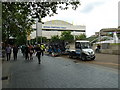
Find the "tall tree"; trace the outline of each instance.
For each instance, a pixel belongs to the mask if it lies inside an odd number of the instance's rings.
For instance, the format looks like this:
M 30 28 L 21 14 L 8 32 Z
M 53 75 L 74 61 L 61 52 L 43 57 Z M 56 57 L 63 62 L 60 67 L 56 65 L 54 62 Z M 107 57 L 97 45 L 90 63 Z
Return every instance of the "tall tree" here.
M 35 22 L 35 18 L 38 18 L 40 23 L 41 22 L 43 21 L 41 19 L 47 16 L 47 15 L 52 16 L 55 14 L 57 14 L 57 9 L 60 8 L 62 10 L 67 10 L 69 6 L 72 6 L 72 9 L 75 10 L 80 4 L 80 2 L 76 0 L 73 0 L 69 2 L 61 2 L 57 1 L 55 2 L 51 2 L 46 0 L 46 2 L 2 2 L 2 24 L 3 28 L 2 26 L 3 31 L 2 34 L 4 35 L 2 35 L 4 39 L 3 41 L 8 40 L 10 36 L 16 37 L 20 35 L 26 35 L 30 33 L 31 33 L 32 29 L 31 25 Z
M 30 20 L 32 19 L 28 17 L 29 11 L 27 4 L 28 3 L 13 2 L 3 2 L 2 5 L 2 32 L 3 36 L 2 34 L 3 38 L 2 36 L 4 42 L 5 42 L 4 40 L 8 40 L 10 36 L 11 38 L 11 36 L 14 37 L 18 37 L 22 35 L 23 36 L 24 34 L 24 36 L 29 32 L 32 30 L 31 25 L 33 24 L 33 20 Z
M 62 31 L 61 38 L 60 39 L 65 41 L 72 42 L 74 40 L 74 36 L 70 34 L 72 33 L 69 31 L 64 31 L 63 33 Z
M 81 34 L 77 36 L 76 35 L 76 40 L 85 40 L 86 39 L 86 35 L 84 34 L 85 33 Z
M 52 42 L 57 41 L 61 40 L 59 39 L 61 38 L 57 35 L 53 36 L 52 35 L 51 40 Z
M 48 41 L 46 37 L 43 37 L 39 36 L 38 39 L 38 43 L 46 43 Z M 36 38 L 35 37 L 35 39 L 36 39 Z

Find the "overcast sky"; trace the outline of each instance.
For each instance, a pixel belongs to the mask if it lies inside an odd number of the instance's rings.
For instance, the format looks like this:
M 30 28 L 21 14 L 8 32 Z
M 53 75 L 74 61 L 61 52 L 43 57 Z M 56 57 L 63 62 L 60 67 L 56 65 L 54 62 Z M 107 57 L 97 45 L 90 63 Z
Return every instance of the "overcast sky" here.
M 57 12 L 59 13 L 51 17 L 47 17 L 42 19 L 43 21 L 43 22 L 51 20 L 62 20 L 66 21 L 75 25 L 85 25 L 86 27 L 86 33 L 87 37 L 88 37 L 94 34 L 94 33 L 99 31 L 100 29 L 105 28 L 117 28 L 118 26 L 118 3 L 120 0 L 80 0 L 81 4 L 77 10 L 75 10 L 75 11 L 71 9 L 63 11 L 59 10 Z

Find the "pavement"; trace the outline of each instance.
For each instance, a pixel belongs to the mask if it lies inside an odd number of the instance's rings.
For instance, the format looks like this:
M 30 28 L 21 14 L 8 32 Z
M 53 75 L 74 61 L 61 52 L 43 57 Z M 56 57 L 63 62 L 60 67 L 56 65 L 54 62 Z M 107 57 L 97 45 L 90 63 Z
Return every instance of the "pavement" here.
M 2 77 L 9 77 L 5 80 L 2 80 L 2 88 L 118 88 L 118 70 L 116 69 L 106 67 L 97 65 L 92 65 L 88 63 L 76 63 L 72 60 L 67 58 L 59 57 L 55 57 L 47 56 L 45 55 L 41 57 L 42 61 L 39 65 L 36 57 L 35 55 L 33 60 L 25 60 L 21 53 L 19 51 L 18 60 L 16 61 L 14 61 L 12 57 L 11 61 L 3 61 L 2 64 Z

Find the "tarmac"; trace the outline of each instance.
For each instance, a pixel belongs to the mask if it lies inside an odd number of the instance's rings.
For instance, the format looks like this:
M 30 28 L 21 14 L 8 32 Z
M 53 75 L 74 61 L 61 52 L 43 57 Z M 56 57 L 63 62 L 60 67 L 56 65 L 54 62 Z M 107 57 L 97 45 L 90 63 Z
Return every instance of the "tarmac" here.
M 5 59 L 2 63 L 2 77 L 8 77 L 4 80 L 2 80 L 2 88 L 118 88 L 118 70 L 116 69 L 105 67 L 97 65 L 93 65 L 86 63 L 75 63 L 73 60 L 65 58 L 59 57 L 55 57 L 47 56 L 45 55 L 41 57 L 42 62 L 39 65 L 36 57 L 34 54 L 34 59 L 32 60 L 25 60 L 21 53 L 19 52 L 18 56 L 18 60 L 14 61 L 12 56 L 11 61 L 6 61 Z

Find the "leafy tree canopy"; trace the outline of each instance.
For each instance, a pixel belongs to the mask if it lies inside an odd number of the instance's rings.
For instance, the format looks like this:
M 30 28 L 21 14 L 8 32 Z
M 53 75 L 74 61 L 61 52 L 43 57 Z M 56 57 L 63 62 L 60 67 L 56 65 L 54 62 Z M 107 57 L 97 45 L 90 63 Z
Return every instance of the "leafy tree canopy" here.
M 38 39 L 38 43 L 43 43 L 47 42 L 47 38 L 45 37 L 43 37 L 39 36 Z M 35 37 L 35 39 L 36 39 L 36 38 Z
M 55 35 L 51 37 L 51 41 L 54 42 L 55 41 L 59 41 L 60 39 L 61 38 L 57 35 Z
M 72 33 L 69 31 L 64 31 L 63 33 L 62 31 L 61 38 L 60 39 L 65 41 L 72 42 L 74 40 L 74 36 L 70 34 Z
M 76 36 L 76 40 L 85 40 L 86 39 L 86 35 L 84 33 L 82 34 L 78 35 L 80 36 Z
M 76 9 L 80 4 L 80 2 L 76 0 L 74 0 L 67 2 L 60 2 L 58 1 L 54 2 L 50 2 L 46 0 L 45 1 L 47 2 L 2 2 L 2 27 L 3 25 L 2 30 L 2 38 L 4 38 L 3 42 L 4 41 L 7 40 L 11 36 L 15 37 L 19 35 L 24 35 L 22 34 L 26 35 L 31 33 L 32 29 L 31 25 L 34 23 L 35 23 L 35 19 L 38 18 L 39 22 L 43 21 L 41 19 L 47 16 L 47 15 L 52 16 L 55 14 L 57 14 L 57 9 L 60 8 L 62 10 L 66 10 L 70 7 L 68 6 L 72 6 L 72 9 L 75 10 L 76 10 Z

